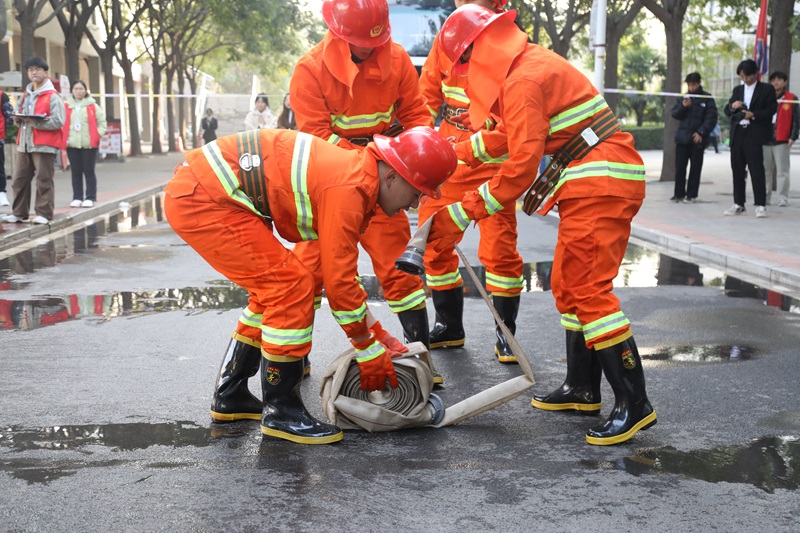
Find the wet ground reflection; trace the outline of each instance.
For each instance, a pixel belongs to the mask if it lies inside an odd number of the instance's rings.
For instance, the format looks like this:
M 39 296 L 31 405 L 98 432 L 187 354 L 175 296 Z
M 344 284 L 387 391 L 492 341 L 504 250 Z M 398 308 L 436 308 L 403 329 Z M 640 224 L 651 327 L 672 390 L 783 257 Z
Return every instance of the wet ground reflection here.
M 725 482 L 751 484 L 771 494 L 777 489 L 797 490 L 800 485 L 800 438 L 793 436 L 768 436 L 753 441 L 746 445 L 722 446 L 706 450 L 680 451 L 670 447 L 638 450 L 635 455 L 626 457 L 616 461 L 580 461 L 584 466 L 595 469 L 620 470 L 636 476 L 651 474 L 676 474 L 713 483 Z
M 179 310 L 201 311 L 239 309 L 247 304 L 247 293 L 224 280 L 209 287 L 163 288 L 146 291 L 92 294 L 47 295 L 21 300 L 0 298 L 0 329 L 31 329 L 75 319 L 85 319 L 100 323 L 115 317 Z M 120 213 L 106 216 L 92 224 L 77 227 L 67 235 L 55 238 L 11 256 L 0 258 L 0 293 L 25 288 L 27 282 L 16 279 L 21 275 L 56 266 L 68 258 L 107 248 L 137 248 L 136 244 L 121 246 L 104 245 L 102 237 L 119 232 L 126 232 L 164 221 L 161 194 L 125 207 Z M 720 287 L 728 296 L 755 298 L 788 312 L 800 313 L 800 300 L 771 291 L 725 275 L 719 271 L 690 263 L 632 244 L 628 248 L 614 285 L 618 287 L 651 287 L 671 285 Z M 523 272 L 524 292 L 549 291 L 552 267 L 551 260 L 525 263 Z M 687 350 L 653 357 L 658 360 L 668 359 L 679 361 L 683 357 L 700 361 L 715 357 L 696 353 L 696 346 Z M 383 300 L 382 290 L 375 276 L 362 276 L 362 281 L 371 300 Z M 465 269 L 461 268 L 466 297 L 480 297 Z M 477 264 L 476 272 L 481 282 L 485 281 L 486 269 Z M 730 351 L 726 357 L 731 360 L 748 358 L 746 351 L 736 356 Z M 151 244 L 147 247 L 170 246 L 175 244 Z
M 640 351 L 642 359 L 650 361 L 678 363 L 709 363 L 732 362 L 748 360 L 756 358 L 756 350 L 749 346 L 727 345 L 677 345 L 652 348 L 643 347 Z

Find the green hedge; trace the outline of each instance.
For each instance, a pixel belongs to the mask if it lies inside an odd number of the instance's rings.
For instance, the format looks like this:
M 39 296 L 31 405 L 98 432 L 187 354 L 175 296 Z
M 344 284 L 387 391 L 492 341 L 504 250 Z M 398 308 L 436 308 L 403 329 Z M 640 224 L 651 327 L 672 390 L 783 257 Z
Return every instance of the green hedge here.
M 641 127 L 631 126 L 623 126 L 622 130 L 632 134 L 635 142 L 635 148 L 638 150 L 663 150 L 664 126 L 645 126 Z

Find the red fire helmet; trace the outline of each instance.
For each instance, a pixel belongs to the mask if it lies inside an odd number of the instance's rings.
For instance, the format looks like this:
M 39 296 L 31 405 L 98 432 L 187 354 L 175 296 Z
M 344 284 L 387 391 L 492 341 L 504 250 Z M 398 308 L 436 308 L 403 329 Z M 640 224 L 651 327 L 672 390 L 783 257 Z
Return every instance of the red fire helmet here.
M 391 37 L 391 30 L 389 18 L 389 9 L 387 0 L 323 0 L 322 9 L 322 14 L 325 21 L 332 33 L 345 41 L 358 47 L 375 48 L 385 44 Z
M 457 167 L 457 157 L 455 151 L 451 145 L 441 134 L 429 127 L 417 126 L 403 132 L 396 137 L 389 137 L 381 135 L 374 135 L 374 143 L 377 150 L 384 161 L 391 166 L 407 181 L 422 193 L 437 200 L 442 197 L 438 189 L 453 173 Z
M 485 28 L 501 17 L 506 17 L 514 20 L 516 16 L 516 10 L 511 10 L 500 13 L 495 12 L 474 4 L 466 4 L 453 12 L 444 23 L 438 36 L 440 46 L 450 60 L 455 63 L 460 59 L 462 55 L 475 40 Z

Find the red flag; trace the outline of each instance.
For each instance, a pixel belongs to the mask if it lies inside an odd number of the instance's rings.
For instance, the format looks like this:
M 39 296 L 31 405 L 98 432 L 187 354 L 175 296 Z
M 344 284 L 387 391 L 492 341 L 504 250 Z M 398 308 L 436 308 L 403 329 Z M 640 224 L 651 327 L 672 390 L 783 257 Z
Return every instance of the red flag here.
M 756 39 L 754 53 L 754 59 L 758 66 L 758 73 L 757 77 L 760 81 L 762 75 L 766 75 L 768 71 L 768 53 L 767 40 L 768 31 L 767 22 L 768 0 L 762 0 L 756 33 Z

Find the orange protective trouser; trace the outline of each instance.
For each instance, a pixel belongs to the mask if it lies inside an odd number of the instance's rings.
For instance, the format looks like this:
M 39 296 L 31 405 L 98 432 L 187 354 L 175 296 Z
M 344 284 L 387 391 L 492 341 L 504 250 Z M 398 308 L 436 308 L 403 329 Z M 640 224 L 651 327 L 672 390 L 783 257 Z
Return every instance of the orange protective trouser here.
M 425 301 L 423 285 L 420 278 L 395 269 L 395 260 L 403 254 L 410 239 L 410 232 L 407 214 L 402 210 L 390 218 L 378 207 L 365 232 L 360 235 L 359 242 L 371 258 L 375 274 L 383 289 L 384 296 L 389 306 L 395 313 L 410 309 Z M 320 260 L 319 243 L 314 240 L 296 244 L 293 252 L 314 275 L 315 295 L 321 295 L 323 281 Z
M 517 250 L 517 236 L 516 201 L 509 201 L 501 211 L 477 223 L 480 233 L 478 257 L 482 265 L 486 267 L 486 288 L 488 292 L 498 292 L 514 294 L 521 292 L 523 285 L 523 261 Z M 428 246 L 424 257 L 428 287 L 432 290 L 446 290 L 461 286 L 463 282 L 459 272 L 459 259 L 452 246 L 438 252 Z M 442 196 L 439 200 L 429 199 L 419 207 L 419 225 L 421 225 L 437 211 L 450 204 L 461 201 L 465 193 L 476 189 L 492 177 L 483 175 L 453 182 L 449 181 L 445 182 L 440 189 Z M 458 243 L 463 238 L 463 234 L 459 234 Z
M 612 294 L 613 282 L 617 275 L 628 244 L 632 220 L 643 201 L 618 197 L 606 196 L 602 197 L 567 199 L 558 202 L 560 220 L 551 278 L 552 290 L 558 311 L 562 314 L 562 323 L 569 329 L 581 328 L 589 348 L 619 336 L 630 329 L 630 323 L 621 311 L 618 299 Z
M 250 298 L 245 314 L 250 320 L 240 320 L 236 332 L 261 345 L 263 351 L 275 355 L 302 357 L 308 354 L 311 348 L 311 330 L 314 318 L 313 299 L 313 276 L 290 251 L 283 246 L 265 221 L 244 208 L 220 203 L 206 190 L 188 166 L 181 166 L 173 180 L 184 180 L 180 187 L 174 187 L 165 194 L 165 213 L 170 224 L 177 234 L 205 259 L 212 267 L 230 280 L 248 291 Z

